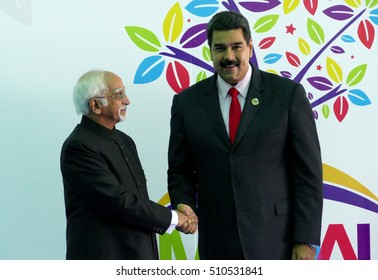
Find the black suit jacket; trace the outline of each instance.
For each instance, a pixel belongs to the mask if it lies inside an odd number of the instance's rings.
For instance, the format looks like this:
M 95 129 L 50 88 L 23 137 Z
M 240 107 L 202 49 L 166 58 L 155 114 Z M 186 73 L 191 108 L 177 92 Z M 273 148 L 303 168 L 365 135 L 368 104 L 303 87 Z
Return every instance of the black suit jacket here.
M 230 143 L 220 109 L 215 75 L 192 86 L 174 97 L 172 107 L 169 153 L 168 186 L 171 201 L 174 208 L 179 203 L 187 204 L 198 211 L 199 223 L 199 253 L 201 259 L 290 259 L 294 242 L 302 242 L 316 244 L 320 243 L 322 209 L 322 167 L 320 149 L 314 118 L 303 87 L 291 80 L 261 71 L 253 67 L 253 74 L 234 145 Z M 196 196 L 198 191 L 198 208 Z
M 163 234 L 170 225 L 171 213 L 169 209 L 150 201 L 148 196 L 145 176 L 133 140 L 127 135 L 115 129 L 109 130 L 83 116 L 81 122 L 63 144 L 61 155 L 61 170 L 63 178 L 67 223 L 67 259 L 158 259 L 158 253 L 155 233 Z

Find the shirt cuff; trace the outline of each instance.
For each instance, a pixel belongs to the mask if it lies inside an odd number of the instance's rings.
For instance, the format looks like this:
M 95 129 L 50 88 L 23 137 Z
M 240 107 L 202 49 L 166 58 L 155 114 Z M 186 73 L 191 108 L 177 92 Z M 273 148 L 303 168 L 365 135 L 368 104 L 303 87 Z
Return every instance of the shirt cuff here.
M 169 227 L 166 231 L 167 234 L 171 234 L 176 227 L 178 223 L 178 213 L 177 215 L 176 211 L 171 210 L 172 214 L 171 223 Z

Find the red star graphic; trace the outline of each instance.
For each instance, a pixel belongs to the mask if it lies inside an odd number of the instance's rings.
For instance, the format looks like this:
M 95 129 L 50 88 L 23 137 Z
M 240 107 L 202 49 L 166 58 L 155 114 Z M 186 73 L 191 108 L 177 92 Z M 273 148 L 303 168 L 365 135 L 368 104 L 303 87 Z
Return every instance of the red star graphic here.
M 191 21 L 191 19 L 189 19 L 186 21 L 190 23 Z
M 319 71 L 321 71 L 322 67 L 323 66 L 319 65 L 317 67 L 316 65 L 316 70 Z
M 286 26 L 286 33 L 289 33 L 293 35 L 295 30 L 297 29 L 293 26 L 293 24 L 288 25 L 290 26 Z

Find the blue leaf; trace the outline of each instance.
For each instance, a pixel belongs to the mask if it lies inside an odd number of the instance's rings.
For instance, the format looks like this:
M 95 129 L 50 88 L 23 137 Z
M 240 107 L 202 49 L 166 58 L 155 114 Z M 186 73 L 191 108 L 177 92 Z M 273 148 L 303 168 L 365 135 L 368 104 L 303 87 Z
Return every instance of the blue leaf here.
M 370 16 L 369 17 L 372 22 L 376 25 L 378 25 L 378 9 L 376 9 L 370 12 Z
M 194 15 L 201 17 L 207 17 L 213 15 L 219 8 L 219 4 L 217 0 L 192 0 L 185 8 L 185 9 Z
M 359 106 L 363 106 L 370 105 L 371 103 L 370 99 L 368 97 L 363 91 L 356 89 L 352 90 L 349 90 L 350 94 L 348 94 L 349 100 L 354 104 Z
M 282 55 L 274 53 L 266 55 L 263 59 L 264 62 L 268 64 L 273 64 L 277 62 L 277 61 L 281 59 Z
M 142 61 L 137 70 L 134 79 L 134 84 L 144 84 L 149 83 L 159 78 L 161 75 L 164 69 L 165 63 L 165 61 L 163 60 L 159 62 L 159 60 L 163 57 L 159 55 L 160 56 L 152 56 L 148 57 Z
M 348 35 L 344 35 L 341 37 L 342 41 L 343 41 L 347 43 L 351 43 L 356 41 L 355 40 L 352 36 Z

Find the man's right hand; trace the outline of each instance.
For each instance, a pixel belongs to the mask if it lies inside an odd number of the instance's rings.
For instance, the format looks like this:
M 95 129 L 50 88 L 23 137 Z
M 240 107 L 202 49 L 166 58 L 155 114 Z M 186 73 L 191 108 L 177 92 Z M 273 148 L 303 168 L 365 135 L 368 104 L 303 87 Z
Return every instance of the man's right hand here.
M 190 206 L 183 204 L 179 204 L 177 207 L 178 221 L 179 219 L 176 229 L 184 233 L 188 233 L 192 234 L 196 232 L 198 227 L 198 218 Z

